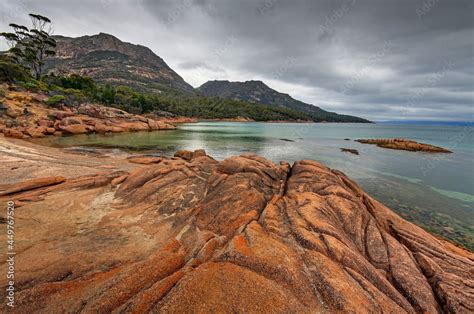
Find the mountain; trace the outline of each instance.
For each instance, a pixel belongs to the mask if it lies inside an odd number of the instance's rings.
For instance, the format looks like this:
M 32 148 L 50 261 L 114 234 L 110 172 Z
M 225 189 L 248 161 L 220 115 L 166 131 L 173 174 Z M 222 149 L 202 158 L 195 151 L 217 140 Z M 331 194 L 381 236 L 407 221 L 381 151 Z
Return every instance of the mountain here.
M 193 87 L 187 83 L 158 56 L 146 47 L 124 42 L 109 34 L 101 33 L 96 35 L 73 38 L 61 36 L 55 36 L 57 43 L 56 56 L 48 60 L 45 67 L 48 72 L 62 75 L 73 74 L 78 74 L 91 77 L 100 83 L 108 83 L 114 85 L 126 85 L 143 92 L 159 92 L 171 90 L 188 93 L 194 93 Z
M 198 88 L 199 92 L 208 97 L 218 97 L 245 101 L 287 108 L 300 111 L 305 113 L 311 117 L 314 121 L 343 122 L 354 122 L 367 123 L 371 121 L 356 117 L 345 115 L 340 115 L 336 113 L 326 111 L 316 106 L 299 101 L 286 94 L 273 90 L 261 81 L 232 82 L 225 80 L 215 80 L 206 82 Z
M 106 83 L 117 86 L 122 85 L 128 86 L 141 92 L 159 94 L 163 92 L 170 92 L 191 95 L 201 94 L 205 96 L 244 101 L 250 103 L 268 105 L 278 110 L 292 110 L 291 114 L 299 119 L 310 119 L 317 122 L 325 121 L 332 122 L 358 122 L 365 123 L 370 121 L 361 118 L 329 112 L 317 107 L 297 100 L 286 94 L 280 93 L 272 89 L 260 81 L 233 82 L 225 81 L 210 81 L 204 84 L 196 90 L 166 64 L 165 61 L 147 47 L 124 42 L 109 34 L 101 33 L 96 35 L 73 38 L 62 36 L 55 36 L 57 43 L 56 55 L 46 61 L 45 68 L 46 72 L 58 75 L 64 75 L 77 74 L 90 77 L 99 83 Z

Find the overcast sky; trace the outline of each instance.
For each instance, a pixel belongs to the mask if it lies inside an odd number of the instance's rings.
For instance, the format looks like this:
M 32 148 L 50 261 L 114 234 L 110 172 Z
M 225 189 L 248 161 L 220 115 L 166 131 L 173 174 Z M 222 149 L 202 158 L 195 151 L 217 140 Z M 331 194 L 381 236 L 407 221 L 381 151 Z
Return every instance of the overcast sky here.
M 49 16 L 53 21 L 56 34 L 76 37 L 104 32 L 114 35 L 124 41 L 147 46 L 160 56 L 189 83 L 196 87 L 209 80 L 224 79 L 234 81 L 261 80 L 274 89 L 287 93 L 297 99 L 317 105 L 327 110 L 356 115 L 374 120 L 395 119 L 457 120 L 474 121 L 474 0 L 269 0 L 164 0 L 44 0 L 38 1 L 2 0 L 0 4 L 0 31 L 7 31 L 9 22 L 28 23 L 27 14 L 31 12 Z M 3 51 L 7 46 L 2 42 L 0 47 Z

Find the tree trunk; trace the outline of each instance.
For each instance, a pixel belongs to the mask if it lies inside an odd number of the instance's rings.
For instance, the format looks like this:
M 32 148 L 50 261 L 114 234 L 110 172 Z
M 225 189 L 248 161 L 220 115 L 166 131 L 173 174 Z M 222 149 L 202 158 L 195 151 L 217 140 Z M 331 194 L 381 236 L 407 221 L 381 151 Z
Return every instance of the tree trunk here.
M 36 71 L 35 69 L 35 76 L 36 80 L 40 80 L 41 78 L 42 69 L 40 65 L 39 67 Z

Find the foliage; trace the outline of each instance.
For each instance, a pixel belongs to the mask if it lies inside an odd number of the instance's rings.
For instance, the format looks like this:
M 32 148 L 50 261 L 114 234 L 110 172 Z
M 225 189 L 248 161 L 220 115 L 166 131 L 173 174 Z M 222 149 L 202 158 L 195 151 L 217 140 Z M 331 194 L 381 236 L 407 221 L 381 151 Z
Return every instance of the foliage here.
M 49 89 L 47 85 L 43 82 L 42 81 L 38 81 L 30 77 L 29 79 L 22 81 L 19 82 L 19 85 L 23 87 L 24 89 L 35 92 L 47 92 Z
M 4 32 L 0 33 L 0 36 L 5 38 L 11 47 L 8 52 L 8 56 L 17 63 L 27 65 L 32 71 L 36 79 L 40 79 L 43 71 L 43 67 L 46 57 L 55 55 L 56 42 L 52 36 L 51 21 L 49 18 L 36 14 L 29 14 L 32 24 L 32 28 L 12 23 L 8 25 L 12 28 L 12 32 Z
M 303 113 L 293 110 L 285 108 L 278 108 L 270 106 L 242 101 L 207 97 L 195 95 L 172 93 L 172 92 L 157 94 L 144 94 L 136 91 L 129 87 L 105 85 L 98 87 L 95 99 L 100 102 L 134 113 L 144 113 L 156 111 L 165 112 L 170 112 L 176 115 L 209 119 L 232 118 L 240 117 L 253 119 L 259 121 L 282 120 L 310 120 L 309 116 Z
M 4 82 L 13 83 L 20 81 L 25 81 L 31 78 L 28 68 L 16 63 L 12 62 L 12 60 L 6 56 L 2 56 L 0 59 L 0 82 Z
M 48 86 L 50 95 L 63 95 L 62 103 L 69 105 L 79 105 L 85 102 L 95 101 L 133 113 L 138 114 L 153 112 L 169 112 L 176 115 L 209 119 L 235 118 L 240 117 L 252 119 L 259 121 L 284 120 L 311 120 L 308 115 L 291 109 L 275 107 L 242 101 L 208 97 L 170 92 L 159 94 L 147 94 L 141 93 L 127 86 L 98 85 L 90 78 L 72 75 L 68 77 L 46 76 L 42 79 Z
M 75 74 L 69 76 L 65 76 L 59 77 L 61 76 L 50 75 L 43 77 L 43 81 L 51 87 L 56 86 L 67 89 L 71 89 L 80 90 L 84 92 L 90 92 L 94 95 L 97 88 L 95 81 L 91 78 L 82 76 Z
M 45 102 L 49 105 L 55 107 L 61 104 L 63 104 L 66 98 L 65 96 L 61 95 L 56 95 L 52 96 Z
M 204 119 L 230 119 L 239 117 L 262 121 L 284 120 L 289 121 L 314 121 L 313 117 L 307 113 L 283 107 L 278 107 L 243 101 L 216 97 L 209 97 L 193 94 L 183 94 L 169 91 L 158 94 L 147 94 L 139 92 L 127 86 L 97 85 L 93 79 L 74 74 L 66 77 L 51 75 L 43 76 L 41 82 L 31 78 L 20 83 L 22 87 L 30 90 L 47 92 L 51 96 L 46 103 L 52 106 L 63 104 L 69 106 L 79 106 L 84 103 L 91 102 L 97 102 L 109 106 L 124 110 L 131 113 L 140 114 L 156 112 L 162 113 L 164 112 L 179 116 L 194 117 Z

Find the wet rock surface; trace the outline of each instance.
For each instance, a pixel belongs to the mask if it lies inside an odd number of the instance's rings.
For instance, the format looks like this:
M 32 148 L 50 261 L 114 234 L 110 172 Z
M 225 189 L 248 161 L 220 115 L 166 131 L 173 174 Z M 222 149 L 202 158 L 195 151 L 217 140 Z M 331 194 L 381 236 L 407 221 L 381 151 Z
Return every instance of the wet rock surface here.
M 247 154 L 216 161 L 201 151 L 180 151 L 173 157 L 123 170 L 118 168 L 56 181 L 54 185 L 39 185 L 35 188 L 8 194 L 8 200 L 24 203 L 18 211 L 16 310 L 20 312 L 70 312 L 74 313 L 143 312 L 302 312 L 466 312 L 474 311 L 473 254 L 434 237 L 420 228 L 404 220 L 365 193 L 361 188 L 342 173 L 310 160 L 276 164 L 256 155 Z M 2 276 L 0 288 L 4 289 L 6 282 Z M 1 189 L 12 190 L 14 184 Z

